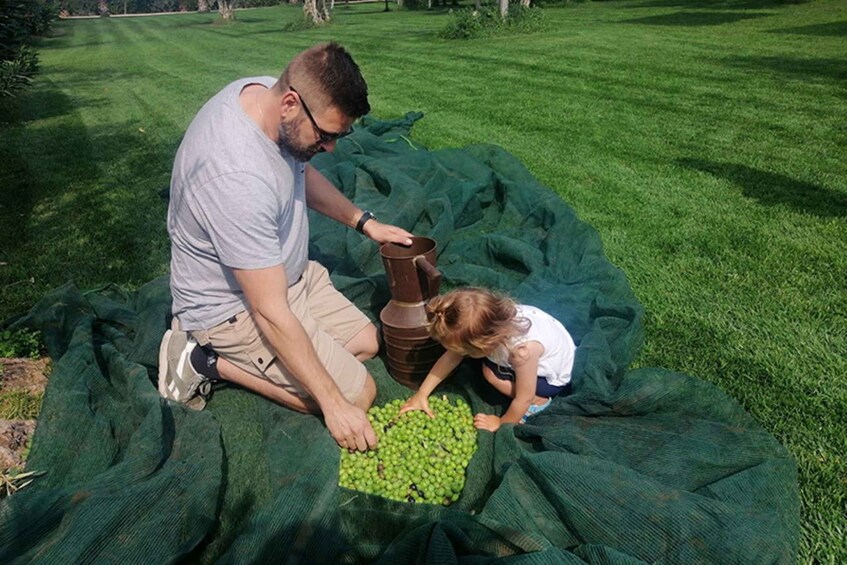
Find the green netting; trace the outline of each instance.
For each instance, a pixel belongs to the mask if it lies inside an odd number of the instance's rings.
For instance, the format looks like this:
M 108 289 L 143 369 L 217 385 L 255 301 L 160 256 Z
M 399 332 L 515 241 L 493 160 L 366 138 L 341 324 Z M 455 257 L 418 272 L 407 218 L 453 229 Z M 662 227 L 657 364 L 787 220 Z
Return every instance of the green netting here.
M 55 361 L 27 469 L 47 472 L 33 485 L 0 503 L 0 562 L 284 562 L 483 563 L 590 563 L 793 562 L 800 532 L 795 464 L 785 450 L 731 399 L 704 381 L 662 369 L 627 370 L 642 344 L 642 311 L 621 272 L 606 260 L 598 234 L 502 149 L 486 145 L 432 152 L 416 146 L 407 136 L 419 113 L 393 122 L 372 121 L 314 163 L 353 200 L 384 220 L 437 239 L 444 288 L 470 283 L 496 288 L 549 311 L 565 323 L 578 343 L 572 395 L 560 398 L 526 426 L 504 426 L 495 434 L 481 433 L 462 498 L 450 508 L 394 502 L 337 487 L 338 451 L 319 418 L 290 412 L 244 390 L 219 389 L 203 413 L 160 401 L 154 384 L 158 343 L 165 328 L 170 299 L 166 278 L 158 278 L 131 294 L 109 287 L 83 293 L 70 284 L 51 293 L 15 324 L 40 328 Z M 312 217 L 311 255 L 329 267 L 337 287 L 375 318 L 390 297 L 377 245 L 322 217 Z M 468 362 L 448 384 L 447 393 L 466 397 L 475 411 L 502 412 L 505 404 L 475 376 L 475 367 Z M 409 393 L 389 377 L 381 358 L 367 363 L 379 386 L 378 404 Z

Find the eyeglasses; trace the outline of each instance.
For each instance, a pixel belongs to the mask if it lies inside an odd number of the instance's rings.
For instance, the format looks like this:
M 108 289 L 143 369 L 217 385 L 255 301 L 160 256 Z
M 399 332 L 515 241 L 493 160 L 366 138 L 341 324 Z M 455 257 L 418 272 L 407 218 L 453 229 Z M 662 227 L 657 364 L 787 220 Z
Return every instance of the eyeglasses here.
M 297 95 L 304 110 L 311 123 L 318 138 L 318 143 L 322 144 L 333 141 L 350 134 L 352 130 L 349 129 L 343 132 L 336 133 L 332 132 L 328 132 L 320 128 L 317 124 L 313 116 L 301 95 L 293 87 L 289 86 L 289 89 Z

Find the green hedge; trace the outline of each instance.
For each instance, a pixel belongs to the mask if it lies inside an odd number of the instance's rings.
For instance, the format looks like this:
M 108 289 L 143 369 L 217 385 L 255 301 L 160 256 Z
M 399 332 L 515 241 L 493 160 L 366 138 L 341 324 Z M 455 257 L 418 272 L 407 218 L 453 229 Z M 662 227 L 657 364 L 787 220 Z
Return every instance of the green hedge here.
M 0 0 L 0 98 L 13 97 L 28 85 L 38 68 L 38 60 L 36 52 L 32 47 L 32 38 L 45 34 L 58 14 L 58 3 L 54 0 Z

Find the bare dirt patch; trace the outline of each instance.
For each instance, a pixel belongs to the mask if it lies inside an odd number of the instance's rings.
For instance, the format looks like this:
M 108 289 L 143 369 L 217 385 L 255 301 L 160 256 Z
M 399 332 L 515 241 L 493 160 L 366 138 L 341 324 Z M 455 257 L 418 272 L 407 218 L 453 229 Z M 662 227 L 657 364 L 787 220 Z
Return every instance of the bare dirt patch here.
M 23 394 L 36 398 L 40 398 L 46 388 L 50 366 L 50 358 L 32 359 L 0 358 L 0 398 L 7 398 L 11 395 L 17 393 Z M 22 455 L 35 428 L 36 419 L 4 419 L 0 418 L 0 472 L 5 472 L 10 468 L 22 466 L 23 462 Z
M 32 394 L 42 394 L 46 386 L 50 362 L 50 358 L 32 359 L 8 358 L 0 358 L 0 391 L 22 390 Z

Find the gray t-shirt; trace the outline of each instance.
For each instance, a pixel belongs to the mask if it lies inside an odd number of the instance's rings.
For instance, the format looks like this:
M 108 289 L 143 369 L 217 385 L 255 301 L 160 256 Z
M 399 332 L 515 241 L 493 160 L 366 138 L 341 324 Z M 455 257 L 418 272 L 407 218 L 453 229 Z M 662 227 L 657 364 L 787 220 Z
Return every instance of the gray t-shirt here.
M 227 86 L 203 106 L 191 123 L 177 152 L 172 174 L 168 215 L 168 229 L 171 242 L 171 265 L 170 284 L 173 297 L 173 312 L 184 330 L 209 329 L 248 307 L 246 300 L 232 273 L 232 269 L 258 269 L 283 264 L 290 285 L 299 280 L 307 264 L 309 235 L 304 183 L 305 164 L 296 161 L 276 145 L 243 110 L 238 96 L 245 86 L 256 83 L 270 87 L 276 80 L 270 77 L 253 77 L 239 80 Z

